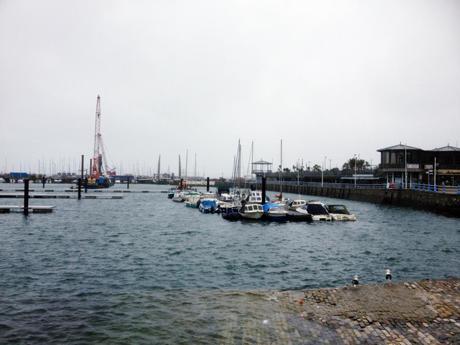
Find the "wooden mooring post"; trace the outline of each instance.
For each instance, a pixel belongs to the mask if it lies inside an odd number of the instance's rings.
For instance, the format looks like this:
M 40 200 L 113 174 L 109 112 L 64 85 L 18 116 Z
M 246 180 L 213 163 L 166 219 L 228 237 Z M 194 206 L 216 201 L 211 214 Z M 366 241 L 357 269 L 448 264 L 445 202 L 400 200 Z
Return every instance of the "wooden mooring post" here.
M 80 178 L 78 178 L 78 200 L 81 200 L 81 193 L 82 183 L 82 179 Z
M 262 202 L 263 206 L 265 204 L 266 196 L 266 177 L 262 177 Z
M 26 217 L 28 215 L 29 211 L 29 179 L 27 178 L 28 179 L 24 179 L 24 198 L 23 213 Z
M 81 155 L 81 175 L 79 179 L 78 180 L 78 200 L 81 200 L 81 192 L 84 175 L 84 155 Z M 85 185 L 85 189 L 86 191 L 86 187 Z
M 207 177 L 206 184 L 206 189 L 208 193 L 210 189 L 210 179 L 211 178 Z

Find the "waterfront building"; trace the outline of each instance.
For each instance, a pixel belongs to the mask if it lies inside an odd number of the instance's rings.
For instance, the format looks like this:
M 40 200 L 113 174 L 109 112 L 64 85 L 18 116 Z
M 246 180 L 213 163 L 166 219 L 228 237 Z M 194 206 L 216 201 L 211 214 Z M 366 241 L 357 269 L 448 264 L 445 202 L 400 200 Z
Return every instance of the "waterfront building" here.
M 381 162 L 376 175 L 384 177 L 387 183 L 402 186 L 411 187 L 414 183 L 433 184 L 436 179 L 436 184 L 455 185 L 460 184 L 460 148 L 448 145 L 443 147 L 428 150 L 401 144 L 400 144 L 376 150 L 381 153 Z

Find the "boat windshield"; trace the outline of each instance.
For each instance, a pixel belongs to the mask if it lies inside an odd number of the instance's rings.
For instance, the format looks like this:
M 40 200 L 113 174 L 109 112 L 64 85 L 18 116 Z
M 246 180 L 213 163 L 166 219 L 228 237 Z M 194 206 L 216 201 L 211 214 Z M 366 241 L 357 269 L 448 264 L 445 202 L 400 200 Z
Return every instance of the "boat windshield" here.
M 346 207 L 343 205 L 328 205 L 328 209 L 330 213 L 341 214 L 346 214 L 346 215 L 350 214 Z
M 307 212 L 313 215 L 327 215 L 328 213 L 326 209 L 320 204 L 309 204 L 306 206 Z

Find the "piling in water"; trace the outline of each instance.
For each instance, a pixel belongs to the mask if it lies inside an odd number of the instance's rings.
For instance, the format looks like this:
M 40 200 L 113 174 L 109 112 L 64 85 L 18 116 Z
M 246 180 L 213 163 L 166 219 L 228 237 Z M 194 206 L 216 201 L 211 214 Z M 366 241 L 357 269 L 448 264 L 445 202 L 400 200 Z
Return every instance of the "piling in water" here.
M 23 212 L 25 216 L 27 216 L 29 212 L 29 179 L 24 179 L 24 203 Z
M 265 204 L 266 196 L 266 177 L 262 177 L 262 204 Z
M 210 178 L 208 177 L 207 176 L 206 187 L 207 192 L 209 192 L 210 188 Z
M 130 178 L 128 175 L 127 180 L 127 189 L 129 189 L 130 182 Z
M 82 199 L 81 198 L 81 194 L 82 180 L 81 178 L 78 178 L 78 200 Z

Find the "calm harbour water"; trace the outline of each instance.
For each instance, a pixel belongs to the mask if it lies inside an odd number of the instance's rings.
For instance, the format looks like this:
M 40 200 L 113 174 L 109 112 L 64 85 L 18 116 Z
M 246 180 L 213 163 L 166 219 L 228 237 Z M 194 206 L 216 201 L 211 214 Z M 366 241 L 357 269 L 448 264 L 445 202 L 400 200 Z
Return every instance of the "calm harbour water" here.
M 225 332 L 231 316 L 257 317 L 244 308 L 247 303 L 257 301 L 257 291 L 343 286 L 349 283 L 353 274 L 359 274 L 363 283 L 378 283 L 384 281 L 384 268 L 392 268 L 395 281 L 460 276 L 460 220 L 415 210 L 342 200 L 332 200 L 336 203 L 344 203 L 358 218 L 358 222 L 340 223 L 253 223 L 227 222 L 218 215 L 206 215 L 169 200 L 164 193 L 126 193 L 123 200 L 97 200 L 31 199 L 31 205 L 57 205 L 53 214 L 33 214 L 26 218 L 18 214 L 0 214 L 0 343 L 12 342 L 57 344 L 66 343 L 172 343 L 217 343 Z M 132 185 L 131 190 L 166 190 L 164 186 Z M 1 205 L 19 203 L 16 199 L 2 199 Z M 18 186 L 0 185 L 0 189 Z M 31 187 L 39 190 L 39 184 Z

